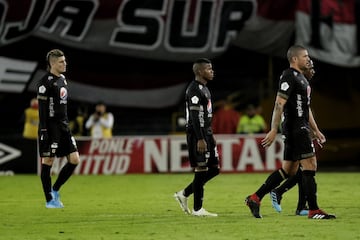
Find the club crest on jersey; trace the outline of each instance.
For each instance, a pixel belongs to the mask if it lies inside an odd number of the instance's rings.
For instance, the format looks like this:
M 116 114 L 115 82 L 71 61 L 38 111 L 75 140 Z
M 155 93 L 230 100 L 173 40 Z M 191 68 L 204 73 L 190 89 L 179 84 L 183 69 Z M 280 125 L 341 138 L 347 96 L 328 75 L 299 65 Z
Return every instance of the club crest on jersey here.
M 287 82 L 283 82 L 280 87 L 281 90 L 286 91 L 289 89 L 289 84 Z
M 38 88 L 39 93 L 44 94 L 46 91 L 46 87 L 43 85 L 39 86 L 39 90 Z
M 208 113 L 212 113 L 212 104 L 210 100 L 208 100 L 207 109 Z
M 65 104 L 67 103 L 67 94 L 68 96 L 67 89 L 65 87 L 61 87 L 60 92 L 60 103 Z
M 199 102 L 199 98 L 197 96 L 193 96 L 191 99 L 191 102 L 194 104 L 198 104 Z

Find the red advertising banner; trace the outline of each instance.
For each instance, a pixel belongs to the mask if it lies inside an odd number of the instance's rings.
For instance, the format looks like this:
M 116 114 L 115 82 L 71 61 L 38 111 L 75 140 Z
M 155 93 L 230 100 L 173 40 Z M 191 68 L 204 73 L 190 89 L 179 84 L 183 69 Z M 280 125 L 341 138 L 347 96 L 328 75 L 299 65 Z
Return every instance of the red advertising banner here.
M 185 135 L 170 135 L 168 136 L 136 136 L 114 137 L 110 139 L 93 139 L 86 137 L 78 138 L 77 143 L 81 161 L 74 174 L 83 175 L 114 175 L 136 173 L 173 173 L 190 172 L 191 168 L 189 164 L 186 140 Z M 279 136 L 271 147 L 265 149 L 261 145 L 261 140 L 265 135 L 218 135 L 216 136 L 221 166 L 221 171 L 225 173 L 258 172 L 272 171 L 281 166 L 281 161 L 283 157 L 283 142 Z M 52 170 L 52 174 L 57 174 L 67 159 L 63 158 L 55 161 Z M 40 168 L 40 162 L 39 160 L 38 173 Z

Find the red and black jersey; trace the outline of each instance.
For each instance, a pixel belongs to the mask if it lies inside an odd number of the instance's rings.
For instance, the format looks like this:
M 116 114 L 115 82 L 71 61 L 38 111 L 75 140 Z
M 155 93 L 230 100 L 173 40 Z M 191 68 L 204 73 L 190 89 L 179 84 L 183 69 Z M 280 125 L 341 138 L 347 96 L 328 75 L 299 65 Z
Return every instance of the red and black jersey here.
M 67 82 L 64 75 L 56 76 L 48 72 L 39 82 L 37 90 L 37 97 L 39 101 L 39 118 L 40 122 L 39 125 L 39 129 L 47 129 L 49 121 L 53 122 L 57 122 L 62 125 L 68 125 L 67 107 L 68 95 L 68 87 Z
M 280 78 L 279 84 L 278 95 L 288 100 L 287 101 L 284 107 L 283 118 L 283 122 L 282 126 L 283 132 L 293 131 L 297 129 L 304 127 L 309 127 L 309 112 L 311 89 L 309 83 L 303 74 L 292 68 L 290 68 L 285 70 L 282 74 Z
M 211 95 L 209 89 L 203 84 L 198 81 L 194 80 L 189 85 L 186 90 L 185 96 L 186 110 L 185 108 L 186 114 L 187 130 L 195 133 L 197 139 L 204 139 L 204 136 L 207 135 L 212 134 L 211 126 L 212 116 L 212 108 Z

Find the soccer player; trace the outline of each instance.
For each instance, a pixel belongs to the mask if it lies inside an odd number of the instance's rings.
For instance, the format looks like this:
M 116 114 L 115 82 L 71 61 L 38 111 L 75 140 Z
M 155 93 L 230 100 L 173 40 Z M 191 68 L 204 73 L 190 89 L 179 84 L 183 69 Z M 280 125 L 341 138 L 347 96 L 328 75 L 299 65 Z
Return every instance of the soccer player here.
M 273 207 L 277 212 L 281 212 L 282 210 L 280 203 L 282 198 L 282 195 L 293 187 L 297 184 L 298 184 L 298 200 L 297 207 L 295 213 L 295 215 L 306 216 L 308 215 L 308 208 L 306 205 L 306 200 L 303 189 L 302 180 L 302 174 L 301 167 L 299 167 L 299 168 L 295 175 L 290 177 L 278 187 L 270 191 L 270 195 L 271 203 Z M 304 70 L 304 75 L 309 82 L 313 77 L 315 73 L 314 65 L 312 60 L 310 60 L 309 65 L 305 72 Z
M 195 75 L 195 79 L 190 83 L 186 90 L 185 98 L 186 110 L 186 133 L 189 156 L 190 164 L 194 171 L 194 179 L 186 188 L 174 194 L 175 199 L 179 202 L 181 209 L 186 213 L 195 216 L 209 216 L 216 217 L 217 214 L 206 211 L 203 207 L 204 185 L 210 180 L 219 174 L 219 159 L 215 139 L 211 128 L 212 114 L 212 108 L 211 95 L 206 83 L 213 80 L 214 74 L 211 61 L 204 58 L 202 58 L 195 61 L 193 65 L 193 71 Z M 193 192 L 194 196 L 194 204 L 192 213 L 188 207 L 187 199 Z
M 303 74 L 309 66 L 310 60 L 307 49 L 299 45 L 295 45 L 288 48 L 287 57 L 290 67 L 283 72 L 280 78 L 278 91 L 275 102 L 272 118 L 271 129 L 262 141 L 262 145 L 266 147 L 270 146 L 276 137 L 281 119 L 283 117 L 282 128 L 282 133 L 284 137 L 284 160 L 281 168 L 271 173 L 262 186 L 254 193 L 245 198 L 245 202 L 254 217 L 261 218 L 260 209 L 260 203 L 263 197 L 287 178 L 296 174 L 300 163 L 302 167 L 302 182 L 305 196 L 308 202 L 309 208 L 308 218 L 315 219 L 332 219 L 336 216 L 327 213 L 319 208 L 317 201 L 317 189 L 315 177 L 317 162 L 311 133 L 323 144 L 326 140 L 325 136 L 320 132 L 313 116 L 310 106 L 310 97 L 311 89 L 307 80 Z
M 62 208 L 64 207 L 60 199 L 59 191 L 61 186 L 69 179 L 80 160 L 75 140 L 69 129 L 69 123 L 67 113 L 68 89 L 68 84 L 63 74 L 66 70 L 67 63 L 63 52 L 58 49 L 53 49 L 47 53 L 46 59 L 48 66 L 47 73 L 39 82 L 37 96 L 39 103 L 39 128 L 38 132 L 39 148 L 39 153 L 42 161 L 41 172 L 41 181 L 46 201 L 45 208 Z M 51 168 L 55 157 L 62 157 L 66 156 L 68 161 L 61 170 L 53 186 L 51 180 Z

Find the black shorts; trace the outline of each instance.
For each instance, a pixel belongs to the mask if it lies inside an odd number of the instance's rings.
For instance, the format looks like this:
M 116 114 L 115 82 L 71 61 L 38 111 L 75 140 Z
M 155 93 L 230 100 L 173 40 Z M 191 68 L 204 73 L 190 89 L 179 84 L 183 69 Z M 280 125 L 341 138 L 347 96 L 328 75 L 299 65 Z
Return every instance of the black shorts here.
M 48 131 L 48 135 L 49 139 L 45 142 L 43 141 L 39 141 L 39 151 L 40 157 L 61 157 L 69 155 L 71 153 L 78 151 L 76 144 L 76 142 L 69 129 L 60 124 L 49 124 L 47 131 Z
M 298 129 L 288 132 L 283 135 L 284 141 L 284 160 L 291 161 L 296 161 L 312 157 L 315 155 L 315 150 L 313 142 L 310 135 L 310 129 L 306 127 L 301 127 L 303 128 Z
M 217 148 L 212 135 L 207 135 L 205 136 L 205 140 L 207 144 L 207 147 L 208 151 L 204 153 L 199 153 L 197 150 L 197 143 L 198 139 L 196 137 L 194 133 L 188 132 L 187 133 L 187 141 L 189 157 L 191 167 L 201 167 L 218 166 L 219 164 L 219 157 L 218 153 Z

